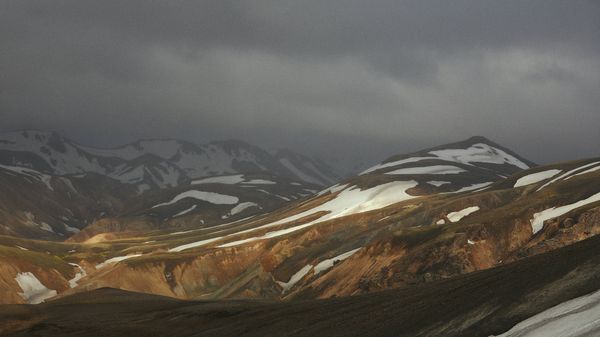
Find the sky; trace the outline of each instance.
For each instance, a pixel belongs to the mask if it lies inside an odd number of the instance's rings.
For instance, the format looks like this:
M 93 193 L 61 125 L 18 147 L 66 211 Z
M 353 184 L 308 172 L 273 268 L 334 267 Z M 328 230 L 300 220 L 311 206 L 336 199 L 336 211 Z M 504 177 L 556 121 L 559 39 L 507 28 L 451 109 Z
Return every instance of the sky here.
M 394 154 L 409 152 L 482 134 L 536 162 L 545 163 L 600 155 L 600 1 L 485 1 L 310 0 L 240 1 L 59 1 L 0 0 L 0 131 L 35 128 L 59 131 L 84 145 L 115 146 L 142 138 L 179 138 L 199 143 L 225 139 L 241 139 L 269 149 L 285 147 L 317 156 L 336 166 L 368 165 Z

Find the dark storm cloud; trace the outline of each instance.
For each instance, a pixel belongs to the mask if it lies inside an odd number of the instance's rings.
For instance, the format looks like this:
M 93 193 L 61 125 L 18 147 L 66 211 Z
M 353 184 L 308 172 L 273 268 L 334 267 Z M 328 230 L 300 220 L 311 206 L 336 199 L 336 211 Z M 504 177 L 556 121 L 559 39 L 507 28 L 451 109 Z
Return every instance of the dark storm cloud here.
M 360 1 L 0 1 L 0 106 L 3 130 L 32 127 L 58 129 L 83 142 L 112 145 L 139 137 L 179 137 L 201 142 L 215 138 L 241 138 L 271 147 L 286 146 L 326 156 L 349 156 L 354 160 L 374 160 L 383 156 L 483 133 L 539 162 L 598 155 L 600 67 L 600 4 L 590 1 Z

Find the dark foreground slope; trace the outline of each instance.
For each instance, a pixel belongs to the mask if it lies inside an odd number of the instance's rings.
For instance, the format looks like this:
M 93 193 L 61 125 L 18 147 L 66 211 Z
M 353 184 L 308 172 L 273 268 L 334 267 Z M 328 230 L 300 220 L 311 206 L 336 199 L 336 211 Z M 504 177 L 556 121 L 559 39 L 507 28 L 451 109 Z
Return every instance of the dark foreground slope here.
M 105 288 L 64 298 L 41 305 L 0 305 L 0 331 L 7 336 L 331 336 L 486 336 L 503 333 L 517 323 L 537 313 L 562 302 L 597 290 L 600 283 L 600 237 L 593 237 L 576 244 L 495 268 L 417 286 L 357 296 L 324 300 L 280 302 L 254 301 L 181 301 L 156 296 L 131 293 Z

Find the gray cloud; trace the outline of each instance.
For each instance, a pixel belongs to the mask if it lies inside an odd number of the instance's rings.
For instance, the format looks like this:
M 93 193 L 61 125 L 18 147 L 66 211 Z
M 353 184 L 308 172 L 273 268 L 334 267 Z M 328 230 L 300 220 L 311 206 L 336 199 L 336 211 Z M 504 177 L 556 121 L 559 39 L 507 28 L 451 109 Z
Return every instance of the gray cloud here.
M 212 139 L 240 138 L 269 147 L 287 146 L 333 159 L 337 162 L 371 162 L 392 154 L 481 134 L 501 142 L 535 161 L 544 162 L 599 155 L 597 145 L 600 138 L 600 97 L 600 5 L 593 1 L 355 1 L 0 1 L 0 105 L 2 129 L 39 128 L 57 129 L 86 144 L 113 145 L 142 137 L 178 137 L 200 142 Z

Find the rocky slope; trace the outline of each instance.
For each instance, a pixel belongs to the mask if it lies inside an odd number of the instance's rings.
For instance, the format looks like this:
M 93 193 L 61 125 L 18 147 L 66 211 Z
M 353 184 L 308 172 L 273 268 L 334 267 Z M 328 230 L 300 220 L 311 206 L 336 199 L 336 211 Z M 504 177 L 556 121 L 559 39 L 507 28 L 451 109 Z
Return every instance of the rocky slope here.
M 63 240 L 76 233 L 89 224 L 102 217 L 118 214 L 124 210 L 127 201 L 138 195 L 134 186 L 124 185 L 110 178 L 95 174 L 89 174 L 78 176 L 53 176 L 30 169 L 0 165 L 0 235 L 6 235 L 53 240 Z
M 505 336 L 564 336 L 566 332 L 576 336 L 590 336 L 598 333 L 596 308 L 600 257 L 600 238 L 597 236 L 569 246 L 499 267 L 407 288 L 390 290 L 370 294 L 324 300 L 294 301 L 285 302 L 225 300 L 221 301 L 180 301 L 164 297 L 127 292 L 106 288 L 63 298 L 46 304 L 22 306 L 0 306 L 0 333 L 4 336 L 79 336 L 83 334 L 109 336 L 145 336 L 158 335 L 181 336 L 333 336 L 491 336 L 509 332 Z

